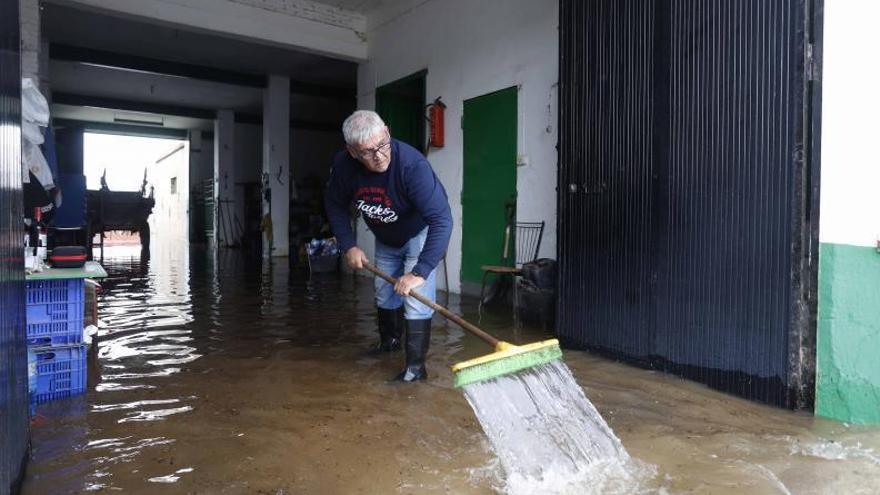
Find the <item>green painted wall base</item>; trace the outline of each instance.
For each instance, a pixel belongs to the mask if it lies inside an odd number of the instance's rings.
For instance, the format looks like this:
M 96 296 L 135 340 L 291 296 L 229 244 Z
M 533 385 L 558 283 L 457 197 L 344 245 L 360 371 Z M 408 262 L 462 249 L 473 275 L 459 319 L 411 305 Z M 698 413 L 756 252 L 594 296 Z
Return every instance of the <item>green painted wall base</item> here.
M 818 318 L 816 414 L 846 422 L 865 424 L 880 424 L 880 255 L 875 248 L 824 243 L 820 245 Z

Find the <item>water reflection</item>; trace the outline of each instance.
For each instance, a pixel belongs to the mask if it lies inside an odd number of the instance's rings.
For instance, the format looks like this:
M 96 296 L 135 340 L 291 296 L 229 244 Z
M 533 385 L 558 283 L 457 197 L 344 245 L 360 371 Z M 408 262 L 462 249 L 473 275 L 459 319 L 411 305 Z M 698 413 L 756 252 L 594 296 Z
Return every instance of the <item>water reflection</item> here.
M 182 437 L 197 441 L 187 430 L 197 418 L 187 419 L 187 415 L 217 413 L 210 409 L 227 391 L 220 387 L 199 387 L 199 376 L 215 376 L 235 370 L 235 360 L 262 360 L 278 346 L 328 347 L 372 337 L 369 331 L 359 328 L 358 322 L 372 322 L 370 317 L 358 317 L 354 280 L 332 276 L 314 279 L 301 272 L 293 273 L 287 263 L 245 258 L 235 251 L 210 252 L 179 245 L 158 245 L 149 259 L 141 259 L 139 248 L 105 247 L 103 263 L 110 276 L 102 281 L 100 300 L 100 327 L 90 368 L 90 392 L 75 400 L 88 408 L 73 415 L 68 400 L 40 407 L 41 422 L 34 431 L 35 445 L 26 492 L 36 493 L 116 489 L 138 490 L 138 483 L 175 483 L 194 467 L 170 471 L 149 466 L 151 458 L 174 457 L 168 449 Z M 162 436 L 136 425 L 166 423 Z M 57 441 L 62 428 L 66 433 L 67 457 Z M 327 331 L 327 314 L 332 314 L 339 332 Z M 121 470 L 112 466 L 137 463 L 137 469 Z M 219 408 L 226 414 L 239 415 L 240 410 Z M 71 438 L 70 431 L 79 431 L 79 437 Z M 68 430 L 70 423 L 79 425 L 76 430 Z M 215 358 L 200 365 L 205 356 Z
M 148 261 L 140 259 L 138 250 L 106 248 L 105 266 L 110 274 L 100 298 L 100 333 L 90 361 L 90 390 L 85 396 L 41 406 L 32 432 L 33 454 L 24 487 L 25 494 L 119 491 L 137 493 L 437 493 L 486 494 L 506 487 L 501 467 L 462 392 L 453 388 L 449 364 L 488 353 L 485 343 L 437 317 L 428 362 L 429 382 L 407 388 L 386 383 L 399 369 L 403 354 L 375 356 L 365 352 L 376 336 L 371 281 L 349 276 L 310 276 L 277 260 L 272 264 L 231 251 L 216 253 L 179 246 L 158 246 Z M 633 489 L 648 493 L 880 493 L 880 429 L 845 425 L 743 401 L 677 378 L 625 366 L 581 352 L 566 351 L 565 364 L 632 457 L 657 468 L 656 476 Z M 513 334 L 509 312 L 483 313 L 484 329 L 516 344 L 548 338 L 544 330 L 526 327 Z M 449 308 L 476 322 L 477 301 L 451 296 Z
M 149 478 L 148 481 L 155 483 L 172 483 L 177 482 L 180 478 L 179 474 L 189 473 L 193 471 L 193 468 L 184 468 L 176 471 L 171 475 Z
M 102 289 L 99 300 L 100 323 L 94 358 L 90 362 L 90 391 L 86 397 L 78 399 L 89 403 L 89 411 L 80 420 L 89 426 L 90 433 L 127 431 L 106 426 L 112 424 L 162 421 L 172 416 L 191 412 L 196 396 L 179 396 L 168 381 L 200 357 L 194 342 L 192 294 L 190 282 L 190 251 L 184 246 L 168 245 L 154 250 L 150 259 L 141 259 L 139 248 L 121 247 L 105 248 L 104 264 L 109 277 L 101 281 Z M 83 440 L 67 444 L 86 456 L 91 472 L 82 461 L 73 465 L 86 470 L 70 472 L 70 488 L 76 486 L 76 478 L 86 479 L 81 489 L 92 491 L 114 487 L 114 472 L 106 466 L 131 462 L 151 449 L 172 444 L 176 439 L 152 436 L 141 438 L 131 434 Z M 49 417 L 51 424 L 35 430 L 34 462 L 43 462 L 44 446 L 40 439 L 56 435 L 63 424 L 75 420 L 64 407 L 64 401 L 40 409 L 39 414 Z M 38 494 L 44 487 L 37 478 L 30 483 Z M 47 473 L 57 484 L 58 473 Z M 45 493 L 59 491 L 57 486 Z

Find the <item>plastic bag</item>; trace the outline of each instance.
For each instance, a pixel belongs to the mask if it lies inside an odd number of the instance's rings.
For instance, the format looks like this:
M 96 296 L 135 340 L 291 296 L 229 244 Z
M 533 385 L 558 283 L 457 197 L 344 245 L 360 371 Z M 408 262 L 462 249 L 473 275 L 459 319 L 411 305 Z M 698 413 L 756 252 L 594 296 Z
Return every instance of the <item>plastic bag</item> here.
M 22 138 L 26 141 L 35 145 L 43 144 L 44 140 L 44 137 L 38 125 L 32 122 L 23 121 L 21 129 L 22 133 Z
M 553 328 L 555 321 L 556 293 L 556 289 L 542 289 L 537 287 L 531 280 L 523 279 L 518 282 L 517 293 L 518 302 L 517 309 L 519 317 L 526 322 L 539 325 L 544 328 Z
M 50 116 L 48 102 L 36 86 L 33 80 L 29 78 L 22 78 L 22 120 L 36 124 L 43 127 L 48 126 Z
M 306 246 L 307 251 L 310 256 L 338 256 L 339 254 L 337 243 L 335 238 L 319 239 L 316 238 L 311 240 Z
M 46 160 L 38 146 L 29 142 L 23 142 L 22 159 L 25 166 L 39 181 L 47 192 L 55 186 L 51 171 Z
M 94 325 L 89 325 L 85 327 L 84 326 L 82 339 L 83 343 L 87 345 L 91 345 L 94 337 L 98 335 L 98 328 Z

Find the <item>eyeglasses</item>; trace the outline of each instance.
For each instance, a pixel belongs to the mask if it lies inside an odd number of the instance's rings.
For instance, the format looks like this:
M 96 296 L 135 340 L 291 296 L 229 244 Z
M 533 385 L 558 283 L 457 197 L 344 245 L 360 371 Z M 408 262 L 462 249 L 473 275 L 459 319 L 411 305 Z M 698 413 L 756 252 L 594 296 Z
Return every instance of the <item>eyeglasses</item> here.
M 382 143 L 376 147 L 359 151 L 356 151 L 357 156 L 361 159 L 365 160 L 378 157 L 379 153 L 387 158 L 387 152 L 391 144 L 390 139 Z

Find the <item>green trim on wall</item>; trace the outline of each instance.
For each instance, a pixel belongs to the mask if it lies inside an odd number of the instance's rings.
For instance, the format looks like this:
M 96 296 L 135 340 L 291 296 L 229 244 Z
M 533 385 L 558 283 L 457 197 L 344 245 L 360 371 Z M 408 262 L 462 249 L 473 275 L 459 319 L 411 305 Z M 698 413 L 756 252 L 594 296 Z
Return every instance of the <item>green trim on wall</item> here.
M 858 424 L 880 424 L 880 255 L 875 248 L 823 243 L 820 247 L 818 316 L 816 415 Z

